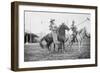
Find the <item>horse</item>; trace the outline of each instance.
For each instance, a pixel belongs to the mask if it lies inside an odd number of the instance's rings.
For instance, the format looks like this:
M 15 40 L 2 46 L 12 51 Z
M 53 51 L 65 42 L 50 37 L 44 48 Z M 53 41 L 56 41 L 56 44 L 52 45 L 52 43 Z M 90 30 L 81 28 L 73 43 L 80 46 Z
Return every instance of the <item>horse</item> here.
M 64 44 L 66 39 L 65 34 L 65 30 L 69 30 L 68 26 L 63 23 L 57 28 L 57 38 L 60 43 L 58 45 L 58 51 L 61 49 L 65 50 L 65 45 Z M 40 41 L 40 45 L 43 49 L 44 47 L 44 46 L 42 42 L 45 41 L 46 43 L 45 47 L 50 51 L 51 49 L 51 45 L 53 42 L 53 38 L 51 33 L 49 33 L 43 37 Z M 56 48 L 54 46 L 54 52 Z
M 82 40 L 85 38 L 90 38 L 90 34 L 87 32 L 85 27 L 83 27 L 83 28 L 78 31 L 77 31 L 75 36 L 71 38 L 68 38 L 69 42 L 69 45 L 67 45 L 71 47 L 76 41 L 78 44 L 80 50 L 82 44 Z M 73 38 L 75 38 L 74 42 L 73 39 Z M 72 36 L 71 34 L 70 37 Z
M 69 31 L 69 27 L 64 23 L 62 23 L 59 27 L 57 34 L 58 34 L 58 41 L 60 41 L 60 45 L 59 43 L 60 46 L 58 48 L 58 52 L 61 48 L 61 50 L 65 50 L 65 48 L 66 36 L 65 37 L 66 33 L 65 34 L 66 31 L 65 30 Z
M 85 26 L 84 28 L 80 30 L 77 34 L 76 38 L 79 46 L 79 50 L 81 48 L 82 40 L 85 38 L 90 38 L 90 33 L 88 36 L 88 31 L 87 33 Z
M 41 48 L 47 48 L 49 52 L 50 50 L 51 52 L 51 45 L 53 42 L 53 38 L 51 33 L 46 34 L 42 39 L 41 39 L 39 43 L 40 43 Z M 44 46 L 43 41 L 47 43 L 45 44 Z

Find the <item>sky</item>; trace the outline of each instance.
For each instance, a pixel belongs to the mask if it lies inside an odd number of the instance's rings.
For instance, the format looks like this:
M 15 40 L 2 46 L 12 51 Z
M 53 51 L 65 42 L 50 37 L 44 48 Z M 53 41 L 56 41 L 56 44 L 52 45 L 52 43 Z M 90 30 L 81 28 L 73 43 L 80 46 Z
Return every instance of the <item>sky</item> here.
M 45 12 L 47 11 L 43 12 L 31 11 L 25 11 L 25 17 L 24 15 L 25 19 L 25 22 L 24 20 L 25 26 L 25 32 L 29 32 L 37 34 L 41 34 L 42 33 L 46 34 L 50 32 L 49 27 L 50 23 L 50 19 L 55 19 L 55 22 L 57 26 L 62 25 L 60 24 L 64 22 L 69 28 L 71 26 L 73 19 L 75 21 L 75 25 L 77 25 L 77 28 L 80 29 L 84 27 L 86 27 L 87 30 L 90 34 L 91 29 L 90 31 L 91 24 L 89 20 L 88 22 L 88 20 L 81 24 L 80 23 L 87 19 L 87 17 L 90 18 L 91 16 L 88 12 L 87 14 L 79 13 L 75 13 L 67 12 L 65 13 L 61 12 L 63 13 L 55 12 Z M 78 25 L 79 23 L 81 25 Z

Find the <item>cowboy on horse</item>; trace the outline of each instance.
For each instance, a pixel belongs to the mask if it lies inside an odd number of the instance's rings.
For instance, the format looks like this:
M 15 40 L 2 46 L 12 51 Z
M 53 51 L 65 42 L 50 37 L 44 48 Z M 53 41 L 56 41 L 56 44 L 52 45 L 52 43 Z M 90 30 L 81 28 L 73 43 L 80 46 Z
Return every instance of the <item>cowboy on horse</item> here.
M 51 33 L 49 33 L 43 37 L 40 41 L 40 46 L 43 48 L 46 46 L 49 51 L 51 50 L 51 46 L 49 46 L 53 43 L 55 45 L 51 45 L 54 47 L 54 51 L 60 51 L 61 49 L 61 51 L 65 50 L 65 46 L 64 43 L 66 42 L 65 31 L 66 30 L 68 30 L 69 32 L 69 30 L 68 26 L 64 23 L 62 23 L 58 28 L 57 25 L 55 23 L 55 19 L 51 19 L 50 22 L 49 29 L 50 27 Z M 45 45 L 41 42 L 45 41 L 48 43 Z
M 52 34 L 54 45 L 55 43 L 55 47 L 57 47 L 57 44 L 60 42 L 58 42 L 57 29 L 58 29 L 56 24 L 55 23 L 55 19 L 51 19 L 50 22 L 50 26 L 49 26 Z
M 54 43 L 58 43 L 57 34 L 57 26 L 54 21 L 55 21 L 55 19 L 51 19 L 50 22 L 50 26 L 49 26 L 51 31 Z
M 72 41 L 75 42 L 77 33 L 77 28 L 75 24 L 75 21 L 73 19 L 72 24 L 70 29 L 72 30 Z

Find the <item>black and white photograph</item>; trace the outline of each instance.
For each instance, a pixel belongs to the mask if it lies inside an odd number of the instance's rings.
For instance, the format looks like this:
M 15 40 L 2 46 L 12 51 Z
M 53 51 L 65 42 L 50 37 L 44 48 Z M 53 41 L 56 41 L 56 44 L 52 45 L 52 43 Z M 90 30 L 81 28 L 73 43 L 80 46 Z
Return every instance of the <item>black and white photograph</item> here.
M 82 67 L 97 66 L 97 7 L 95 6 L 87 6 L 77 5 L 57 4 L 41 3 L 21 2 L 15 2 L 13 3 L 12 4 L 12 52 L 11 50 L 12 56 L 12 70 L 17 70 L 15 71 L 21 70 L 19 71 L 30 70 L 39 70 L 48 69 L 67 68 Z
M 67 59 L 65 60 L 72 59 L 87 59 L 91 57 L 90 54 L 90 46 L 91 32 L 91 19 L 90 21 L 91 14 L 87 13 L 83 13 L 65 12 L 58 12 L 40 11 L 24 11 L 24 15 L 25 21 L 24 19 L 25 24 L 24 41 L 24 60 L 25 62 L 34 61 L 39 61 L 56 60 L 62 60 Z

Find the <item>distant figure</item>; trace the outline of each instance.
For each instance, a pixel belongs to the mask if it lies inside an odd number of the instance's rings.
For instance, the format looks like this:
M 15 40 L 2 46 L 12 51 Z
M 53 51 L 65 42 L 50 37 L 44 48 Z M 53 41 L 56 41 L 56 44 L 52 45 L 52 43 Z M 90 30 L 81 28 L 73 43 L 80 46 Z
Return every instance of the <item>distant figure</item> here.
M 55 23 L 55 19 L 51 19 L 50 22 L 50 26 L 49 26 L 52 34 L 53 40 L 55 47 L 57 47 L 57 46 L 59 42 L 58 43 L 57 32 L 57 25 Z
M 75 21 L 73 19 L 71 27 L 72 33 L 72 41 L 75 42 L 75 40 L 77 33 L 77 28 L 75 24 Z

